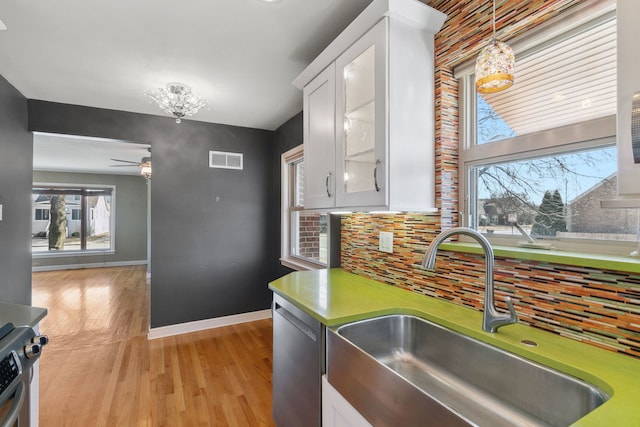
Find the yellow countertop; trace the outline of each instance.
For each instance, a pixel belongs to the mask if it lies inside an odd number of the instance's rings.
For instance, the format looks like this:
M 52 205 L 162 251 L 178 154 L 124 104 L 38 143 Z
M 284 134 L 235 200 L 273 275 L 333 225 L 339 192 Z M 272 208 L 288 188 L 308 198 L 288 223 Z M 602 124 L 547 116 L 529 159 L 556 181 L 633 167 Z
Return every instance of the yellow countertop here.
M 305 271 L 291 273 L 270 283 L 268 288 L 294 303 L 301 309 L 327 326 L 331 327 L 358 320 L 389 314 L 410 314 L 424 318 L 487 343 L 587 381 L 599 387 L 611 396 L 610 400 L 572 425 L 581 427 L 640 426 L 640 360 L 635 358 L 602 349 L 522 324 L 504 326 L 497 333 L 489 333 L 482 330 L 482 313 L 475 310 L 457 305 L 368 279 L 337 269 Z M 529 347 L 520 342 L 525 339 L 536 342 L 537 347 Z

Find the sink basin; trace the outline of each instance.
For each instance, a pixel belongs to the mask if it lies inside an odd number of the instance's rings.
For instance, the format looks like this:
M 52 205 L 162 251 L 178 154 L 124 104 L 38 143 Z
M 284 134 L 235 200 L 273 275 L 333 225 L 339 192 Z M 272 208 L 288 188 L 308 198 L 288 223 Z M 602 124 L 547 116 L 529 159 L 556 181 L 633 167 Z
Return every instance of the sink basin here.
M 414 316 L 392 315 L 347 324 L 327 333 L 327 380 L 374 426 L 420 425 L 425 426 L 568 426 L 605 402 L 609 396 L 591 384 Z

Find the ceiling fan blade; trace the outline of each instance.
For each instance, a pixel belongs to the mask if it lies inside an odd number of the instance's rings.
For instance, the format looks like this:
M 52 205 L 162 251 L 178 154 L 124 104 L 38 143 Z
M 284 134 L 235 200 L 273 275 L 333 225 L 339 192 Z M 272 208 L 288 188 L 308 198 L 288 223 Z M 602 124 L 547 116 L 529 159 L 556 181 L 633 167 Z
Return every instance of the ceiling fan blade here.
M 128 164 L 124 165 L 110 165 L 110 167 L 137 167 L 140 165 L 136 164 Z
M 125 160 L 117 159 L 113 159 L 113 158 L 110 160 L 115 161 L 129 163 L 134 164 L 132 165 L 137 165 L 140 163 L 138 162 Z

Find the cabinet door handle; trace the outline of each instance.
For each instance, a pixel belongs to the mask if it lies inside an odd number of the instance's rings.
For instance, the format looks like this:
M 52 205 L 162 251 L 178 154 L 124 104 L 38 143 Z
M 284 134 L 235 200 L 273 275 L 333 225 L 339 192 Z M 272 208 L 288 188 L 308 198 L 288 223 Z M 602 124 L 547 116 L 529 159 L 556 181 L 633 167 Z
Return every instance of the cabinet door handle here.
M 381 163 L 381 162 L 378 158 L 375 163 L 374 172 L 373 170 L 374 180 L 374 184 L 376 192 L 380 192 L 381 189 L 378 184 L 377 175 L 377 171 L 378 167 Z
M 325 182 L 326 192 L 328 197 L 332 197 L 332 195 L 330 191 L 329 185 L 329 181 L 332 174 L 329 172 L 326 176 Z

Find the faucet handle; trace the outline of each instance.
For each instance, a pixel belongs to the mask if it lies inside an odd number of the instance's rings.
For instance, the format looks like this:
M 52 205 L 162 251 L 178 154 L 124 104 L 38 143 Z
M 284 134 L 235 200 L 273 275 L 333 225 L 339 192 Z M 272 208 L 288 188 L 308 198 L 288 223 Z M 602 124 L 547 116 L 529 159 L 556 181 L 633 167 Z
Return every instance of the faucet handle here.
M 517 321 L 517 314 L 514 308 L 514 306 L 511 297 L 508 296 L 504 298 L 507 305 L 510 315 L 509 321 L 512 323 L 516 323 Z

